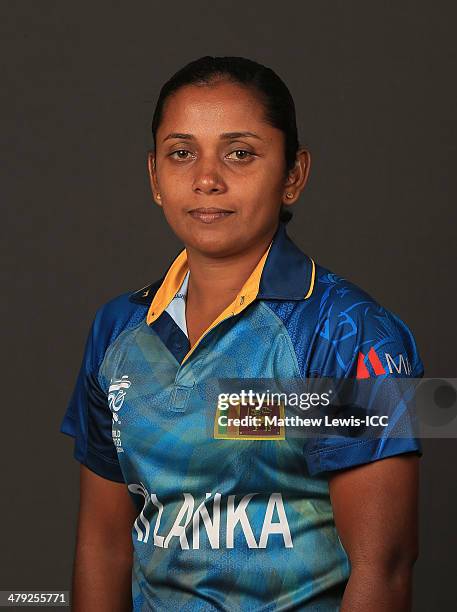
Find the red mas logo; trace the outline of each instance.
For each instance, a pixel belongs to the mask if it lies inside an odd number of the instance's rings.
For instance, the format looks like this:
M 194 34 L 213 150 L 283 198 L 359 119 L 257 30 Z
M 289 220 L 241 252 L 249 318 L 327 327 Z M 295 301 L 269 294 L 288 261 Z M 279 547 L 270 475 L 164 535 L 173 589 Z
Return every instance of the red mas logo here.
M 375 376 L 386 374 L 386 370 L 374 348 L 372 346 L 366 356 L 360 352 L 358 354 L 356 378 L 361 379 L 370 378 L 370 373 L 366 364 L 366 358 L 374 371 Z M 392 374 L 395 372 L 400 375 L 403 371 L 406 375 L 411 375 L 412 368 L 408 359 L 409 358 L 400 353 L 397 358 L 392 357 L 390 353 L 384 353 L 388 370 Z

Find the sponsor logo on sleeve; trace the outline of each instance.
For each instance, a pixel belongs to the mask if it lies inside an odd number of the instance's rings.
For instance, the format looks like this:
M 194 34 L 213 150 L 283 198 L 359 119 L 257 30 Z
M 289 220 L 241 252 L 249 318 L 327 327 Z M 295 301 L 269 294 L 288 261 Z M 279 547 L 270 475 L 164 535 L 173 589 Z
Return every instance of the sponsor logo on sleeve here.
M 361 379 L 369 378 L 374 375 L 375 376 L 384 375 L 388 373 L 393 374 L 403 374 L 408 376 L 411 375 L 412 369 L 408 357 L 400 353 L 395 357 L 386 352 L 384 353 L 386 368 L 383 364 L 378 354 L 372 346 L 366 355 L 361 352 L 358 353 L 356 378 Z M 368 365 L 370 365 L 372 373 L 371 375 Z

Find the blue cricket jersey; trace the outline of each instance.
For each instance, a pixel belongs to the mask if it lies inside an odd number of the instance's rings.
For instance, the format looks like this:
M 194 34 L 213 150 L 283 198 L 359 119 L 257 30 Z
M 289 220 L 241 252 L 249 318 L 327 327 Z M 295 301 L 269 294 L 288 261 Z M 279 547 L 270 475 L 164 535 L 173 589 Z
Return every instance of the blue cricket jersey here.
M 235 299 L 190 348 L 185 319 L 185 302 L 189 273 L 185 248 L 179 253 L 161 279 L 140 290 L 122 294 L 100 307 L 96 314 L 86 344 L 82 366 L 60 430 L 75 438 L 74 457 L 100 476 L 125 484 L 139 512 L 131 531 L 134 548 L 132 583 L 134 611 L 213 610 L 260 612 L 294 610 L 337 611 L 350 573 L 350 562 L 336 531 L 328 487 L 328 472 L 408 452 L 423 453 L 416 437 L 361 439 L 322 437 L 310 440 L 284 436 L 252 437 L 217 435 L 213 382 L 217 379 L 304 379 L 310 377 L 370 378 L 396 376 L 422 377 L 423 367 L 412 333 L 403 321 L 354 284 L 315 263 L 287 235 L 285 224 L 281 222 L 268 248 Z

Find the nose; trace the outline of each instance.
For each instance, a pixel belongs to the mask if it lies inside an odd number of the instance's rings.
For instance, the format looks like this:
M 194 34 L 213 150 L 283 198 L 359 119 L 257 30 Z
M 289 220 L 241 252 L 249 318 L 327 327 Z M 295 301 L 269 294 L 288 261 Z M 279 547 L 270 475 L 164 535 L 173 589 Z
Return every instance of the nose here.
M 222 193 L 226 191 L 226 185 L 219 168 L 217 160 L 203 159 L 194 166 L 195 170 L 195 175 L 193 183 L 193 190 L 197 193 L 213 194 L 218 193 Z

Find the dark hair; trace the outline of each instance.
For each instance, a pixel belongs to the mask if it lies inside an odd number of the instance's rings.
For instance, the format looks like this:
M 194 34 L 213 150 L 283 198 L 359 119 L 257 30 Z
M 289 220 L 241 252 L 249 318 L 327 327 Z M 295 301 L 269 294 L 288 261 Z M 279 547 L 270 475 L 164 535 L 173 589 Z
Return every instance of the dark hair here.
M 178 71 L 165 83 L 161 89 L 152 120 L 152 131 L 155 148 L 156 144 L 156 134 L 161 122 L 165 100 L 180 88 L 187 85 L 209 85 L 225 80 L 238 83 L 253 88 L 262 101 L 265 109 L 265 120 L 271 125 L 282 131 L 285 137 L 285 152 L 286 174 L 293 168 L 299 146 L 296 119 L 295 105 L 292 97 L 286 85 L 273 70 L 254 61 L 241 57 L 219 57 L 205 56 L 189 63 Z M 282 204 L 280 212 L 280 220 L 286 223 L 292 218 L 293 213 Z

